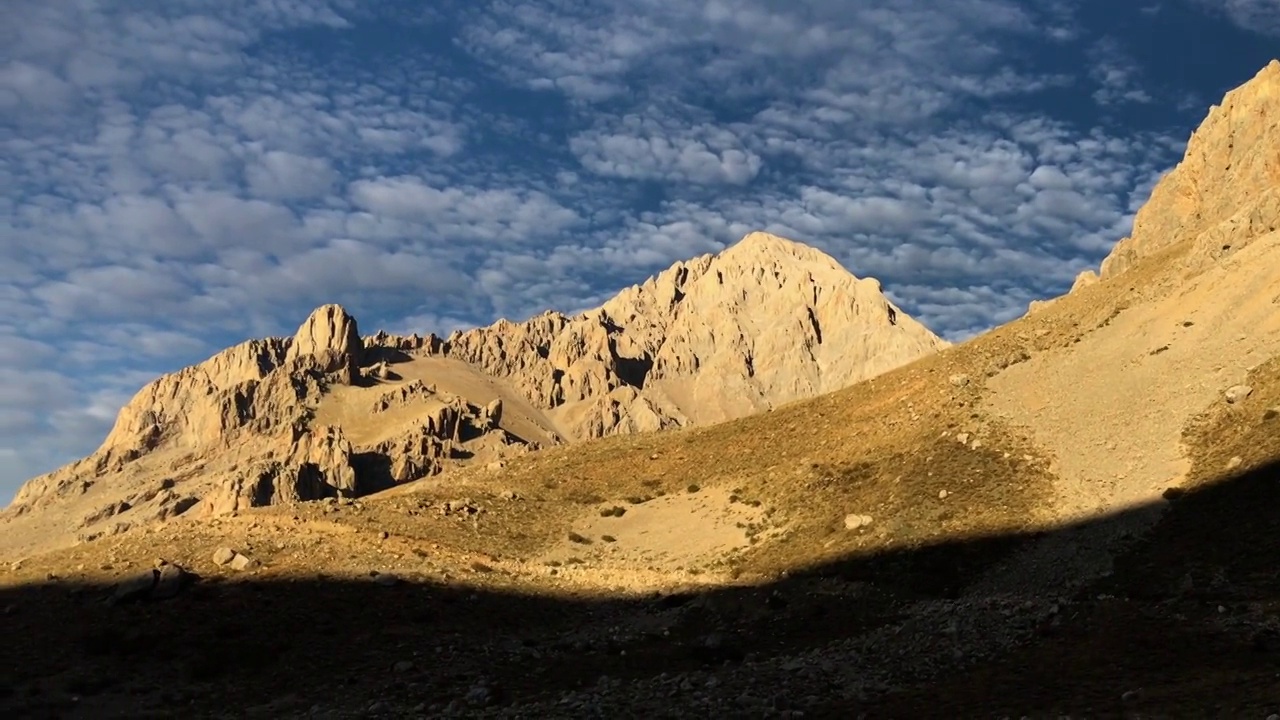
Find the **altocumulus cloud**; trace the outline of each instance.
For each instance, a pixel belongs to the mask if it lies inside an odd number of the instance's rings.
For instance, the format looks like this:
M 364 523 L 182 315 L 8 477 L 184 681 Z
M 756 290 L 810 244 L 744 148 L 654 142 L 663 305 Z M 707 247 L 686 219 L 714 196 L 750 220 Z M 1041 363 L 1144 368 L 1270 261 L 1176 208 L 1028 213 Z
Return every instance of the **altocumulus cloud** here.
M 0 494 L 11 493 L 19 481 L 86 453 L 103 437 L 121 403 L 153 376 L 195 361 L 248 336 L 288 334 L 317 303 L 343 302 L 371 329 L 438 332 L 554 308 L 577 311 L 679 259 L 719 250 L 750 230 L 769 229 L 824 248 L 860 275 L 877 275 L 893 298 L 942 334 L 957 340 L 1019 315 L 1031 299 L 1061 292 L 1128 230 L 1133 214 L 1211 101 L 1266 63 L 1268 34 L 1280 32 L 1275 3 L 1258 0 L 1181 0 L 1147 11 L 1094 0 L 867 0 L 705 0 L 357 2 L 353 0 L 160 0 L 117 4 L 8 0 L 0 15 L 0 295 Z M 1151 30 L 1165 45 L 1127 41 Z M 1210 58 L 1188 70 L 1182 57 Z

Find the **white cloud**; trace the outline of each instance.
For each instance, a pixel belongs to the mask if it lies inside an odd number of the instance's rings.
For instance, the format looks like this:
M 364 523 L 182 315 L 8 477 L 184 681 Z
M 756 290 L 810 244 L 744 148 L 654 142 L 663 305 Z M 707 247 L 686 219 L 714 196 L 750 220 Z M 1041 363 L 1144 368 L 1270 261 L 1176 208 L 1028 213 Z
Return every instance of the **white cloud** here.
M 1267 35 L 1280 36 L 1280 5 L 1273 0 L 1192 0 L 1206 9 L 1225 15 L 1229 20 L 1245 30 Z
M 1114 38 L 1107 37 L 1097 40 L 1091 50 L 1093 65 L 1090 70 L 1090 76 L 1099 86 L 1093 93 L 1094 100 L 1101 105 L 1113 105 L 1126 102 L 1143 104 L 1152 102 L 1153 98 L 1142 85 L 1139 69 L 1136 64 L 1125 52 Z
M 422 225 L 431 230 L 461 239 L 522 241 L 556 234 L 580 222 L 578 215 L 541 192 L 467 187 L 436 188 L 415 177 L 401 176 L 356 181 L 350 185 L 349 192 L 354 206 L 380 216 Z
M 576 135 L 569 140 L 569 147 L 586 170 L 605 176 L 632 179 L 657 179 L 709 184 L 743 185 L 755 178 L 762 166 L 761 158 L 742 144 L 735 134 L 727 130 L 706 125 L 684 128 L 665 128 L 640 116 L 628 114 L 613 130 L 593 130 Z

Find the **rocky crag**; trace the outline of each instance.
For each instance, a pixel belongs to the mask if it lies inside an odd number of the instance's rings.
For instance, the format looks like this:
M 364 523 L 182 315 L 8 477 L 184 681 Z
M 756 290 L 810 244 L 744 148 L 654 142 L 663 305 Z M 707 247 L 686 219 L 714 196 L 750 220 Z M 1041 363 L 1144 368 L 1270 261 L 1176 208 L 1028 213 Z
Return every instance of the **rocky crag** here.
M 1227 92 L 1220 104 L 1211 106 L 1201 125 L 1192 133 L 1181 161 L 1156 184 L 1147 202 L 1136 213 L 1131 234 L 1117 242 L 1098 270 L 1085 270 L 1077 276 L 1070 293 L 1125 274 L 1146 258 L 1165 252 L 1180 252 L 1184 279 L 1206 270 L 1280 227 L 1280 156 L 1273 151 L 1280 139 L 1280 61 L 1272 61 L 1247 82 Z M 1032 302 L 1031 311 L 1039 310 L 1054 300 Z
M 723 252 L 682 262 L 616 296 L 599 308 L 571 317 L 550 311 L 519 324 L 506 321 L 449 336 L 394 336 L 381 332 L 362 339 L 355 319 L 337 304 L 317 308 L 292 337 L 251 340 L 147 385 L 122 409 L 109 435 L 95 454 L 26 483 L 5 513 L 7 522 L 26 523 L 23 538 L 93 539 L 182 514 L 213 516 L 257 506 L 366 494 L 476 461 L 501 466 L 503 458 L 561 442 L 729 420 L 844 387 L 943 348 L 948 344 L 885 299 L 877 280 L 856 278 L 821 251 L 774 236 L 755 232 Z

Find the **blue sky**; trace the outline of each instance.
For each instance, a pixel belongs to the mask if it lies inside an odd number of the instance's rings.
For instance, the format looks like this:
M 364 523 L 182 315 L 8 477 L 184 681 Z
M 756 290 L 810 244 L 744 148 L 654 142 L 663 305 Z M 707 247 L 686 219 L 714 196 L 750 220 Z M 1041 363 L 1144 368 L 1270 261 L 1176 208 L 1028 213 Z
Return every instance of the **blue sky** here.
M 359 0 L 179 0 L 118 2 L 7 0 L 0 7 L 0 496 L 8 497 L 21 480 L 87 454 L 103 439 L 120 405 L 146 382 L 248 337 L 291 334 L 310 309 L 325 302 L 345 303 L 365 330 L 439 332 L 542 311 L 584 309 L 680 259 L 718 250 L 752 230 L 766 229 L 821 247 L 858 275 L 879 277 L 892 298 L 939 333 L 957 340 L 1018 316 L 1032 299 L 1060 294 L 1122 236 L 1157 176 L 1171 168 L 1209 106 L 1268 63 L 1280 34 L 1278 0 L 947 0 L 601 0 L 370 2 Z

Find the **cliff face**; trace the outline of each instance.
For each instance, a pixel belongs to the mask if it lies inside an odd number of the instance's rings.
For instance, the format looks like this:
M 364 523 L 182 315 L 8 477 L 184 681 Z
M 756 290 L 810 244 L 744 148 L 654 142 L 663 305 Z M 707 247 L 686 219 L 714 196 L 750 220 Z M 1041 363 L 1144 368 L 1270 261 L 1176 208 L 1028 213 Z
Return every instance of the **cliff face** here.
M 572 437 L 585 438 L 672 426 L 722 421 L 844 387 L 947 346 L 944 341 L 888 302 L 876 280 L 855 278 L 830 257 L 813 248 L 765 233 L 753 233 L 718 255 L 707 255 L 677 264 L 640 285 L 626 289 L 600 307 L 574 318 L 548 312 L 519 325 L 507 322 L 451 335 L 444 352 L 508 380 L 540 407 L 553 413 Z
M 1195 267 L 1237 250 L 1254 238 L 1280 227 L 1280 100 L 1280 62 L 1272 61 L 1251 80 L 1225 94 L 1221 105 L 1215 105 L 1189 140 L 1183 160 L 1155 186 L 1147 203 L 1136 213 L 1132 235 L 1121 240 L 1102 263 L 1100 277 L 1105 280 L 1123 273 L 1143 258 L 1185 241 L 1195 243 L 1188 256 L 1188 264 Z

